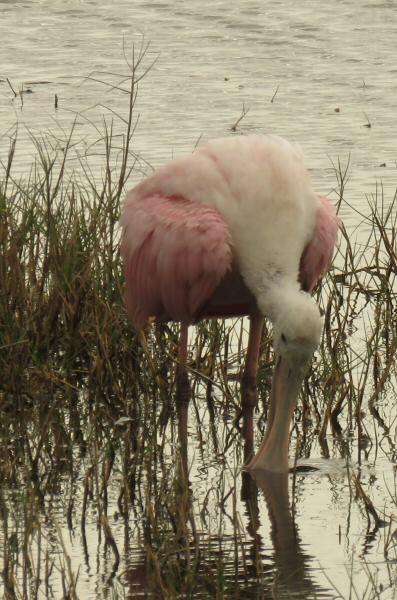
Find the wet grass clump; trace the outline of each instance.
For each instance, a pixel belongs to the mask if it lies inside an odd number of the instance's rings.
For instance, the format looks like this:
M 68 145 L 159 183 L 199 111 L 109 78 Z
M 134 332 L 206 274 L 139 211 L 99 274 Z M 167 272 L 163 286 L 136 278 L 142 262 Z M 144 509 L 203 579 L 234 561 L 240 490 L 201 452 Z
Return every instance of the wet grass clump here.
M 123 306 L 118 219 L 127 180 L 140 163 L 132 148 L 136 89 L 142 58 L 140 54 L 123 84 L 126 88 L 127 114 L 105 121 L 95 148 L 103 153 L 102 177 L 93 177 L 88 155 L 80 155 L 74 142 L 74 128 L 62 140 L 54 136 L 32 137 L 37 156 L 28 177 L 17 177 L 14 168 L 18 137 L 12 134 L 0 179 L 0 527 L 3 592 L 5 599 L 68 598 L 220 598 L 287 598 L 298 592 L 302 598 L 336 597 L 330 582 L 328 591 L 315 583 L 294 519 L 305 480 L 298 472 L 291 479 L 255 482 L 242 472 L 244 445 L 239 419 L 239 383 L 247 336 L 245 320 L 200 323 L 192 333 L 189 360 L 192 391 L 188 441 L 179 439 L 178 419 L 185 408 L 174 403 L 178 326 L 161 324 L 148 327 L 140 338 L 133 333 Z M 385 565 L 395 560 L 397 490 L 389 483 L 387 508 L 364 465 L 382 463 L 392 472 L 396 457 L 395 434 L 397 324 L 396 198 L 386 199 L 379 188 L 355 232 L 344 232 L 334 266 L 315 293 L 325 316 L 324 335 L 304 384 L 291 435 L 290 454 L 300 460 L 315 456 L 341 461 L 346 467 L 350 501 L 366 525 L 360 561 L 365 562 L 374 540 L 382 540 Z M 262 343 L 257 420 L 258 440 L 264 433 L 273 360 L 271 331 L 265 327 Z M 393 574 L 380 580 L 368 567 L 366 595 L 356 595 L 353 575 L 351 597 L 374 598 L 394 589 Z M 346 171 L 336 167 L 336 191 L 341 212 L 350 212 L 345 193 Z M 267 546 L 261 533 L 266 521 L 262 497 L 269 512 L 269 541 Z M 116 132 L 116 121 L 123 123 L 123 134 Z M 274 552 L 269 559 L 269 542 Z

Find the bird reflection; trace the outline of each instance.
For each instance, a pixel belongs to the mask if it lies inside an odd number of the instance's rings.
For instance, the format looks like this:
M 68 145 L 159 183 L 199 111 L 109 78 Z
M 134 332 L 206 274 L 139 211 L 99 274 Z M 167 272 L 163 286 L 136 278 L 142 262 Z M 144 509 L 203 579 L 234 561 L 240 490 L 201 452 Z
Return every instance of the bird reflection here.
M 321 586 L 313 579 L 313 558 L 304 551 L 303 546 L 290 504 L 289 491 L 290 474 L 259 471 L 254 473 L 241 471 L 241 499 L 245 507 L 248 538 L 241 538 L 240 522 L 235 524 L 235 531 L 233 536 L 224 535 L 216 541 L 217 551 L 213 549 L 210 542 L 203 540 L 203 547 L 194 547 L 198 540 L 192 540 L 189 527 L 177 526 L 180 556 L 183 560 L 183 549 L 190 548 L 189 552 L 200 552 L 201 564 L 196 574 L 197 579 L 195 585 L 200 588 L 200 581 L 204 573 L 212 572 L 213 565 L 222 555 L 226 559 L 231 539 L 239 545 L 238 559 L 231 565 L 223 561 L 226 590 L 238 582 L 239 592 L 246 590 L 247 598 L 254 592 L 255 597 L 304 600 L 312 598 L 332 598 L 332 593 Z M 193 498 L 188 465 L 188 384 L 182 380 L 178 382 L 187 394 L 178 394 L 177 408 L 179 448 L 179 467 L 175 472 L 174 488 L 178 490 L 179 495 L 176 501 L 177 512 L 173 517 L 178 524 L 186 517 L 186 525 L 189 520 L 188 515 L 194 513 L 192 506 Z M 146 593 L 153 585 L 153 572 L 150 559 L 151 540 L 149 535 L 145 550 L 141 549 L 137 558 L 135 549 L 135 562 L 125 571 L 125 580 L 133 598 L 139 593 Z M 252 439 L 248 436 L 244 453 L 247 457 L 252 451 Z M 264 538 L 267 520 L 270 525 L 270 541 Z M 267 514 L 262 509 L 262 496 L 266 502 Z
M 261 491 L 266 503 L 271 530 L 271 540 L 273 545 L 272 568 L 274 580 L 272 585 L 277 589 L 278 597 L 290 597 L 306 599 L 312 596 L 316 597 L 320 591 L 310 575 L 310 564 L 313 559 L 303 551 L 302 545 L 290 506 L 288 489 L 289 475 L 261 471 L 263 472 L 252 475 L 246 472 L 242 472 L 242 498 L 246 506 L 248 521 L 247 530 L 252 540 L 252 564 L 256 570 L 265 571 L 264 558 L 264 548 L 265 544 L 259 532 L 261 527 L 265 520 L 265 515 L 260 513 L 258 497 Z M 269 559 L 265 558 L 268 565 Z

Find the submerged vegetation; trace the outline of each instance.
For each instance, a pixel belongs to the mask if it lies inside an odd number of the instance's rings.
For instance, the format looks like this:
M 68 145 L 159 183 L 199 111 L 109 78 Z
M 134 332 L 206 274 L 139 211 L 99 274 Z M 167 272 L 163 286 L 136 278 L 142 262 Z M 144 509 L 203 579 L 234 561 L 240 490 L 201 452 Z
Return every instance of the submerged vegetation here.
M 0 188 L 0 552 L 5 599 L 85 598 L 88 594 L 72 556 L 74 545 L 79 545 L 86 572 L 97 569 L 93 597 L 130 598 L 141 596 L 167 598 L 286 598 L 301 588 L 303 598 L 334 597 L 315 586 L 293 520 L 299 485 L 299 472 L 294 475 L 288 499 L 288 479 L 256 483 L 239 470 L 243 462 L 243 441 L 240 427 L 238 385 L 246 338 L 245 320 L 200 323 L 192 334 L 189 363 L 193 393 L 187 458 L 184 440 L 178 440 L 178 421 L 186 407 L 175 407 L 174 395 L 178 326 L 169 324 L 150 326 L 141 337 L 134 335 L 122 303 L 123 284 L 117 222 L 126 182 L 141 162 L 132 149 L 137 85 L 144 72 L 144 49 L 132 60 L 130 75 L 111 87 L 127 96 L 126 116 L 111 113 L 99 132 L 94 151 L 103 153 L 101 177 L 93 176 L 89 154 L 80 155 L 74 140 L 74 126 L 64 139 L 49 135 L 32 137 L 37 157 L 27 178 L 14 172 L 17 132 L 9 137 L 9 157 L 1 163 Z M 347 467 L 350 495 L 368 524 L 366 542 L 378 535 L 382 539 L 385 564 L 396 560 L 397 490 L 389 488 L 389 509 L 377 504 L 372 481 L 360 467 L 365 464 L 387 463 L 391 472 L 397 456 L 395 432 L 397 324 L 397 198 L 384 198 L 381 189 L 372 197 L 356 231 L 343 234 L 335 264 L 316 292 L 325 319 L 324 336 L 304 384 L 291 435 L 291 452 L 297 460 L 315 454 L 342 460 Z M 258 438 L 264 431 L 273 359 L 271 331 L 264 329 L 259 379 Z M 350 598 L 396 597 L 392 568 L 387 582 L 369 570 L 365 595 L 357 595 L 353 577 Z M 258 490 L 262 490 L 270 515 L 275 566 L 270 567 L 258 531 L 264 516 L 259 509 Z M 350 211 L 345 195 L 346 171 L 340 164 L 334 169 L 340 211 Z M 208 481 L 201 491 L 202 472 Z M 120 135 L 115 123 L 124 124 Z

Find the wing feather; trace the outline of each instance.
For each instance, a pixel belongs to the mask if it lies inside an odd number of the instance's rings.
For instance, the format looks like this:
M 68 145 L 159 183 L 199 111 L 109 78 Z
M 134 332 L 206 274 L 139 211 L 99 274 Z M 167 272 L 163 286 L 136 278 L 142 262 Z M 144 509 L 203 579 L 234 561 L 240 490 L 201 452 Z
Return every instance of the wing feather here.
M 121 221 L 123 231 L 121 249 L 125 279 L 125 300 L 128 313 L 136 328 L 140 329 L 149 317 L 154 316 L 190 323 L 195 321 L 201 308 L 211 296 L 222 278 L 231 267 L 232 261 L 232 245 L 229 231 L 220 213 L 212 207 L 177 196 L 168 197 L 160 193 L 152 193 L 143 196 L 138 187 L 137 193 L 134 189 L 127 197 L 123 210 Z
M 331 264 L 339 229 L 341 222 L 337 215 L 334 207 L 326 197 L 318 196 L 319 202 L 317 210 L 315 228 L 311 241 L 307 244 L 301 257 L 299 278 L 303 291 L 311 292 L 322 275 L 327 272 Z

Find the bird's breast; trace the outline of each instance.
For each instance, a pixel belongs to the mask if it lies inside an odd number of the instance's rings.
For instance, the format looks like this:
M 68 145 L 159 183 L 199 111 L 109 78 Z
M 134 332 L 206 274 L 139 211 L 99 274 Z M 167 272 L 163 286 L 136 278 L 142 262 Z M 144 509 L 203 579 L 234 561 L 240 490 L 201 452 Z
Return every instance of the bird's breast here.
M 209 299 L 202 307 L 198 316 L 199 319 L 204 318 L 217 318 L 238 317 L 251 314 L 258 311 L 257 304 L 255 298 L 246 285 L 236 265 L 233 265 L 232 269 L 226 273 Z

